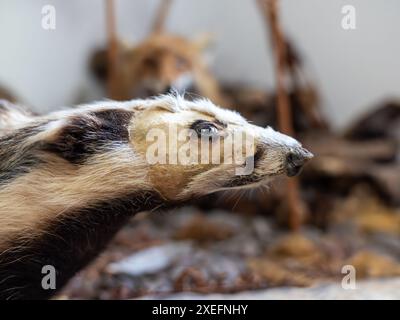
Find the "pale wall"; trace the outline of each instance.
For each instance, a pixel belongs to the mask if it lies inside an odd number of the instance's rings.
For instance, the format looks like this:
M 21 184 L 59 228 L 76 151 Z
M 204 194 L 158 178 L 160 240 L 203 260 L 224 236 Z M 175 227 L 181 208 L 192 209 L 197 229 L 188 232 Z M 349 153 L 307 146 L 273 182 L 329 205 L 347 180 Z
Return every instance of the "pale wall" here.
M 326 111 L 337 126 L 343 126 L 365 109 L 384 98 L 400 96 L 400 0 L 354 0 L 350 1 L 332 0 L 282 0 L 283 23 L 287 34 L 296 41 L 304 56 L 311 75 L 318 82 Z M 28 104 L 33 105 L 37 110 L 45 111 L 73 103 L 79 89 L 87 83 L 86 60 L 91 49 L 105 41 L 104 29 L 103 2 L 99 0 L 29 0 L 0 0 L 0 82 L 10 87 Z M 212 32 L 215 36 L 213 68 L 218 78 L 232 82 L 246 82 L 259 87 L 272 88 L 273 78 L 270 52 L 263 23 L 252 0 L 176 0 L 168 21 L 168 29 L 188 36 L 193 36 L 204 31 Z M 158 0 L 117 0 L 118 26 L 121 35 L 126 39 L 138 41 L 146 35 Z M 55 5 L 57 12 L 57 27 L 55 31 L 44 31 L 41 27 L 41 7 L 46 4 Z M 346 31 L 341 28 L 341 7 L 345 4 L 353 4 L 357 10 L 357 30 Z

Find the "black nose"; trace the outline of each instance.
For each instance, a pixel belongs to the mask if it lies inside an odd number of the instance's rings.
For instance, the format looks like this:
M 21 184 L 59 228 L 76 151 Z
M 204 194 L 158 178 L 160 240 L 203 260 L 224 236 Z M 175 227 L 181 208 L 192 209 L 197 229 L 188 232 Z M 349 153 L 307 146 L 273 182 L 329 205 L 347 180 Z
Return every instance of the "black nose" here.
M 292 150 L 287 154 L 286 159 L 286 174 L 290 177 L 298 175 L 301 171 L 302 168 L 306 162 L 312 158 L 313 158 L 313 154 L 307 150 L 303 148 L 298 148 L 294 150 Z

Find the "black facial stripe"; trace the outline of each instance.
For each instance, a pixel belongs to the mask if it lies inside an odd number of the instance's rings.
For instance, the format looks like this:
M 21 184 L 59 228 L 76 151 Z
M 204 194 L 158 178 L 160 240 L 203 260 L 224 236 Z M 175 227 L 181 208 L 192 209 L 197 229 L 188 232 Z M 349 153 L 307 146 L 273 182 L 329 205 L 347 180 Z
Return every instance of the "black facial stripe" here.
M 5 183 L 9 183 L 10 181 L 27 172 L 42 162 L 35 154 L 33 150 L 37 147 L 37 143 L 22 148 L 23 143 L 30 137 L 33 136 L 42 131 L 41 127 L 47 123 L 45 122 L 34 125 L 17 130 L 8 135 L 0 137 L 0 186 Z
M 263 147 L 257 146 L 256 153 L 255 151 L 254 158 L 254 165 L 255 167 L 258 162 L 262 157 L 265 151 Z
M 22 240 L 14 239 L 9 243 L 8 250 L 0 253 L 0 299 L 45 299 L 49 298 L 62 288 L 71 277 L 96 257 L 100 251 L 104 248 L 114 235 L 131 216 L 138 212 L 155 208 L 165 204 L 158 194 L 151 192 L 140 192 L 133 194 L 127 194 L 119 198 L 108 201 L 100 201 L 85 208 L 69 212 L 65 212 L 62 218 L 51 223 L 44 231 L 40 237 L 27 244 Z M 56 290 L 45 290 L 40 286 L 43 276 L 41 272 L 43 265 L 51 265 L 55 267 L 57 273 L 56 280 Z
M 21 160 L 16 163 L 12 167 L 7 170 L 1 171 L 0 174 L 0 187 L 3 185 L 10 183 L 12 180 L 17 178 L 22 175 L 27 174 L 33 168 L 44 162 L 40 159 L 39 159 L 33 155 L 28 155 Z
M 195 130 L 196 127 L 200 124 L 206 123 L 210 123 L 210 121 L 204 120 L 200 119 L 202 120 L 196 120 L 190 125 L 190 129 Z
M 252 174 L 248 175 L 246 175 L 236 176 L 223 186 L 224 188 L 228 188 L 244 186 L 255 183 L 260 182 L 263 178 L 263 177 Z
M 254 174 L 246 175 L 238 175 L 232 178 L 229 182 L 224 185 L 225 188 L 238 187 L 260 182 L 264 178 L 261 176 L 259 176 L 253 173 Z M 258 146 L 254 155 L 247 160 L 249 161 L 253 161 L 254 168 L 256 167 L 258 162 L 262 157 L 265 151 L 266 150 L 262 147 Z
M 22 148 L 27 139 L 43 131 L 43 127 L 50 121 L 43 122 L 14 131 L 12 134 L 0 137 L 0 186 L 26 173 L 43 162 L 39 157 L 37 151 L 41 150 L 52 152 L 73 163 L 80 164 L 84 163 L 86 159 L 95 154 L 107 151 L 107 147 L 113 142 L 118 142 L 125 143 L 129 141 L 128 125 L 133 114 L 131 112 L 123 110 L 107 110 L 90 113 L 91 117 L 83 115 L 71 120 L 61 131 L 58 137 L 55 141 L 47 143 L 38 141 Z
M 226 128 L 228 125 L 225 123 L 217 119 L 215 121 L 216 124 L 224 128 Z
M 223 127 L 223 128 L 227 127 L 227 124 L 220 122 L 222 121 L 216 120 L 212 121 L 201 119 L 199 120 L 195 120 L 190 126 L 191 129 L 193 129 L 200 124 L 208 124 L 213 125 L 217 127 Z
M 106 110 L 91 113 L 87 116 L 83 115 L 78 116 L 70 121 L 62 130 L 56 140 L 43 146 L 43 150 L 54 153 L 74 164 L 83 164 L 87 159 L 95 154 L 105 152 L 112 142 L 128 143 L 129 139 L 128 125 L 134 113 L 123 110 Z

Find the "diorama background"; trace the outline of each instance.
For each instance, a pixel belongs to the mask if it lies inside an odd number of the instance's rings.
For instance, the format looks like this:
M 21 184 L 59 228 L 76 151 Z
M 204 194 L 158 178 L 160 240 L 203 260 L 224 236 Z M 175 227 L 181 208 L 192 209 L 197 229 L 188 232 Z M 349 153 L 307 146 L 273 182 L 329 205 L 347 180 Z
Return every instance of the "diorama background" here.
M 282 0 L 281 5 L 282 24 L 288 37 L 294 40 L 320 90 L 325 111 L 335 126 L 342 128 L 360 113 L 384 98 L 400 95 L 400 60 L 400 43 L 397 38 L 400 27 L 400 2 L 395 0 L 378 1 L 374 0 L 332 0 L 328 1 L 312 0 Z M 77 94 L 91 81 L 87 69 L 87 59 L 93 48 L 103 45 L 106 39 L 104 11 L 104 2 L 96 0 L 74 1 L 52 0 L 0 0 L 0 37 L 2 45 L 0 52 L 0 83 L 5 84 L 24 102 L 39 111 L 44 112 L 75 103 Z M 212 69 L 220 80 L 231 83 L 242 83 L 261 88 L 270 88 L 274 87 L 273 61 L 265 27 L 254 0 L 176 0 L 167 20 L 167 30 L 193 38 L 207 31 L 214 37 L 214 43 L 208 54 Z M 159 1 L 155 0 L 116 0 L 116 13 L 118 20 L 118 32 L 123 39 L 134 42 L 140 41 L 147 35 Z M 46 3 L 56 7 L 56 30 L 46 31 L 41 26 L 41 9 Z M 356 7 L 356 30 L 344 30 L 341 25 L 342 16 L 341 9 L 346 3 Z

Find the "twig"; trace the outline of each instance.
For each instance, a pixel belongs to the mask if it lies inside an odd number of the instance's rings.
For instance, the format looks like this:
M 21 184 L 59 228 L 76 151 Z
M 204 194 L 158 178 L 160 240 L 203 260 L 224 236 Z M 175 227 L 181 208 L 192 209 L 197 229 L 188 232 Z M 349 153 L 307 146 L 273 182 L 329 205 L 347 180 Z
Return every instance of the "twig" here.
M 108 70 L 109 70 L 107 82 L 107 88 L 108 96 L 113 99 L 118 99 L 117 88 L 117 81 L 118 59 L 119 54 L 118 51 L 118 42 L 115 17 L 114 2 L 113 0 L 106 0 L 106 23 L 108 42 L 108 49 L 107 53 L 108 63 Z
M 159 7 L 157 11 L 156 17 L 153 24 L 151 32 L 154 33 L 161 33 L 164 29 L 167 16 L 172 4 L 172 0 L 161 0 L 160 6 Z
M 263 10 L 265 16 L 269 24 L 270 35 L 275 58 L 275 69 L 277 97 L 277 109 L 279 129 L 284 133 L 290 135 L 294 135 L 293 122 L 293 115 L 290 107 L 290 103 L 285 85 L 285 75 L 287 67 L 286 65 L 287 59 L 286 44 L 278 20 L 278 5 L 277 0 L 258 0 L 259 4 Z M 299 229 L 301 225 L 301 217 L 303 205 L 300 197 L 298 180 L 294 178 L 287 180 L 287 195 L 289 214 L 289 227 L 295 231 Z
M 299 100 L 299 104 L 305 116 L 310 123 L 311 127 L 326 130 L 328 130 L 329 126 L 321 111 L 319 108 L 319 95 L 314 83 L 310 80 L 305 71 L 300 57 L 293 43 L 292 43 L 287 39 L 285 39 L 286 55 L 286 63 L 294 94 L 296 94 Z

